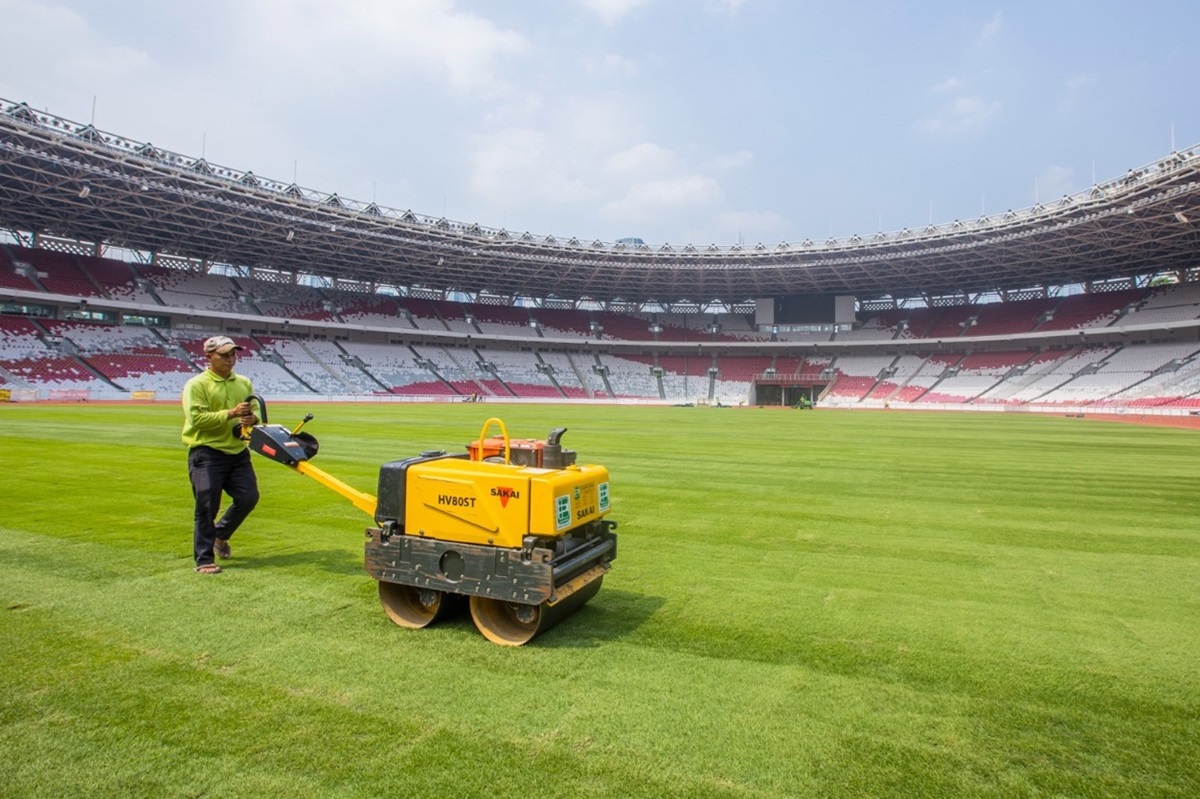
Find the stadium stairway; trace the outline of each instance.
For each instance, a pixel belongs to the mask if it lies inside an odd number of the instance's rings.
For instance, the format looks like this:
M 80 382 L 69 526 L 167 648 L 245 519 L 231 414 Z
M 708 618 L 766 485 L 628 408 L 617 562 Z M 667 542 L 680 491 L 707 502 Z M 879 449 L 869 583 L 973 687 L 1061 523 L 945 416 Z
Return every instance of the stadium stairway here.
M 36 287 L 38 291 L 48 292 L 48 290 L 38 277 L 38 271 L 36 267 L 33 270 L 23 273 L 22 276 Z M 0 244 L 0 246 L 8 257 L 9 261 L 15 265 L 17 262 L 30 263 L 20 256 L 22 255 L 13 251 L 8 245 Z
M 354 385 L 335 369 L 327 363 L 301 339 L 295 339 L 296 343 L 312 358 L 314 362 L 332 377 L 335 381 L 346 389 L 348 393 L 355 393 L 358 389 Z M 338 349 L 343 353 L 345 352 L 339 347 Z M 372 382 L 377 382 L 372 378 Z
M 566 398 L 568 395 L 559 382 L 554 373 L 553 369 L 546 369 L 544 373 L 551 384 L 557 392 L 560 397 Z M 544 366 L 548 365 L 540 353 L 534 351 L 534 357 L 536 362 Z
M 340 356 L 346 366 L 352 367 L 361 373 L 382 392 L 386 393 L 390 393 L 390 387 L 371 372 L 366 363 L 359 357 L 347 351 L 341 343 L 334 341 L 333 343 L 340 354 Z
M 445 378 L 438 370 L 436 366 L 430 362 L 426 361 L 426 367 L 437 382 L 449 390 L 454 395 L 462 395 L 462 392 L 450 381 Z
M 593 355 L 594 361 L 593 370 L 600 378 L 608 397 L 617 397 L 609 378 L 609 373 L 607 368 L 602 362 L 598 353 Z
M 251 340 L 257 348 L 256 355 L 260 358 L 279 367 L 285 374 L 307 390 L 315 394 L 319 392 L 288 365 L 283 357 L 271 346 L 260 338 L 252 336 Z
M 0 365 L 0 386 L 7 388 L 33 388 L 32 384 L 26 381 L 22 378 L 8 371 Z
M 575 375 L 584 393 L 587 398 L 596 398 L 596 394 L 595 387 L 592 380 L 600 377 L 589 370 L 585 370 L 576 359 L 580 357 L 586 357 L 577 354 L 573 356 L 569 353 L 564 353 L 564 356 Z M 602 379 L 600 384 L 603 385 Z

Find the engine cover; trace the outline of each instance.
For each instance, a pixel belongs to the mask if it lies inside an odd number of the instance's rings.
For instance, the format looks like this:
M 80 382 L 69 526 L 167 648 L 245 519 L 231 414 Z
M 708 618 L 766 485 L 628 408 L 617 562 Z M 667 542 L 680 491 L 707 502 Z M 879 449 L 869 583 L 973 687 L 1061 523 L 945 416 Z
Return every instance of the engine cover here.
M 447 458 L 434 458 L 406 464 L 403 523 L 406 535 L 507 548 L 520 548 L 526 535 L 554 538 L 565 535 L 573 529 L 601 519 L 610 509 L 608 469 L 597 465 L 575 466 L 552 470 L 498 463 Z

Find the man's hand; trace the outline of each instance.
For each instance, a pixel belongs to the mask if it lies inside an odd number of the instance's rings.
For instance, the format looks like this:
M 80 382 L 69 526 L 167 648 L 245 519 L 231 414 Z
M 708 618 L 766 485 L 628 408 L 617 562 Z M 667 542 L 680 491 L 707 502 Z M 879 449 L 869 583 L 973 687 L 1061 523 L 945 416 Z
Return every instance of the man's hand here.
M 244 401 L 235 406 L 227 411 L 228 418 L 241 417 L 243 420 L 248 417 L 254 419 L 254 414 L 251 405 L 248 401 Z
M 244 426 L 253 426 L 257 424 L 259 420 L 253 413 L 250 413 L 241 417 L 240 418 L 240 423 Z

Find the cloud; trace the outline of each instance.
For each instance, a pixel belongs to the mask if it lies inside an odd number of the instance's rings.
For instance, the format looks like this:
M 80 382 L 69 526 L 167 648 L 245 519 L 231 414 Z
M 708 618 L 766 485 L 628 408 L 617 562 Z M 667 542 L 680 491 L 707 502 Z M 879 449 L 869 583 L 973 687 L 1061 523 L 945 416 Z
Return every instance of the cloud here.
M 610 177 L 644 179 L 651 176 L 660 177 L 677 177 L 692 170 L 681 155 L 675 151 L 650 142 L 643 142 L 613 154 L 605 162 L 605 171 Z M 746 149 L 717 156 L 704 163 L 698 171 L 726 171 L 753 163 L 753 154 Z
M 634 223 L 680 210 L 692 211 L 713 204 L 721 200 L 723 196 L 720 186 L 714 179 L 699 174 L 692 174 L 679 177 L 651 180 L 634 184 L 620 199 L 605 203 L 600 210 L 600 215 L 607 220 Z
M 8 97 L 37 104 L 53 103 L 60 114 L 78 104 L 81 94 L 89 98 L 106 84 L 135 81 L 138 76 L 152 76 L 155 66 L 154 59 L 143 49 L 108 42 L 90 27 L 86 19 L 68 8 L 18 0 L 0 0 L 0 16 L 10 34 L 5 38 L 0 60 L 0 86 Z M 39 34 L 24 36 L 15 34 L 20 31 L 51 32 L 53 47 Z M 19 89 L 10 89 L 17 74 L 22 74 Z
M 980 32 L 979 37 L 980 41 L 989 39 L 997 35 L 1002 30 L 1003 24 L 1003 17 L 1002 12 L 997 11 L 983 27 Z
M 731 16 L 735 15 L 739 10 L 749 0 L 708 0 L 707 7 L 709 13 L 724 14 Z
M 498 207 L 519 207 L 543 203 L 560 204 L 576 204 L 594 199 L 597 193 L 584 176 L 572 169 L 571 161 L 563 159 L 547 132 L 529 128 L 510 128 L 491 133 L 482 138 L 470 155 L 471 171 L 469 186 L 473 193 Z
M 551 94 L 538 103 L 514 104 L 505 112 L 488 115 L 492 125 L 469 136 L 469 188 L 479 207 L 503 208 L 511 214 L 552 207 L 564 216 L 585 213 L 592 219 L 626 231 L 648 225 L 683 225 L 694 221 L 697 215 L 715 210 L 725 198 L 715 174 L 752 162 L 752 153 L 738 150 L 703 161 L 662 144 L 646 127 L 637 104 L 619 92 L 575 94 L 564 101 Z M 542 225 L 554 225 L 554 213 L 548 218 L 542 212 Z
M 1088 89 L 1096 83 L 1096 75 L 1088 73 L 1070 76 L 1063 82 L 1062 91 L 1059 107 L 1061 111 L 1068 111 L 1072 110 L 1080 105 Z
M 584 71 L 591 76 L 626 78 L 634 77 L 638 71 L 635 63 L 617 54 L 609 53 L 597 58 L 588 58 L 584 60 Z
M 599 16 L 608 24 L 614 23 L 637 8 L 645 4 L 650 0 L 580 0 L 581 5 Z
M 976 96 L 960 96 L 945 104 L 933 115 L 917 122 L 914 127 L 921 132 L 937 135 L 954 135 L 978 131 L 984 128 L 1000 114 L 1004 104 L 997 100 L 989 100 Z
M 1052 202 L 1062 197 L 1073 193 L 1078 190 L 1075 184 L 1075 177 L 1072 169 L 1058 165 L 1051 165 L 1042 170 L 1035 179 L 1035 200 L 1042 203 Z
M 710 161 L 710 165 L 714 170 L 726 171 L 750 164 L 754 161 L 754 157 L 753 153 L 747 150 L 740 150 L 735 152 L 719 155 Z
M 624 151 L 615 153 L 608 158 L 605 166 L 608 173 L 620 176 L 643 177 L 649 175 L 661 175 L 682 168 L 681 160 L 676 153 L 652 143 L 640 143 Z
M 508 88 L 497 65 L 505 58 L 525 55 L 533 49 L 529 41 L 516 31 L 505 29 L 485 18 L 456 9 L 450 0 L 358 0 L 352 3 L 328 3 L 315 0 L 249 0 L 237 6 L 238 21 L 230 28 L 239 34 L 237 56 L 265 73 L 285 73 L 291 78 L 287 83 L 305 91 L 314 85 L 380 84 L 431 77 L 460 92 L 489 93 Z
M 494 121 L 465 138 L 464 158 L 469 171 L 468 187 L 472 196 L 483 207 L 502 208 L 513 211 L 549 207 L 567 212 L 623 194 L 630 182 L 645 178 L 647 172 L 657 177 L 679 168 L 668 151 L 649 143 L 635 144 L 643 136 L 634 111 L 620 95 L 599 94 L 572 98 L 562 103 L 549 100 L 539 104 L 525 104 L 489 118 Z
M 1003 110 L 1003 102 L 968 93 L 974 76 L 964 77 L 953 75 L 928 88 L 931 93 L 950 97 L 941 101 L 934 113 L 914 123 L 913 128 L 920 132 L 932 135 L 949 136 L 970 133 L 985 129 Z M 982 42 L 997 36 L 1002 29 L 1004 20 L 1002 12 L 997 12 L 982 26 L 977 41 Z
M 1079 74 L 1067 78 L 1064 82 L 1065 88 L 1069 91 L 1078 91 L 1093 85 L 1096 81 L 1096 76 L 1093 74 Z
M 720 203 L 724 197 L 719 181 L 672 150 L 650 141 L 622 143 L 613 132 L 625 129 L 613 109 L 619 98 L 580 102 L 530 124 L 480 134 L 471 153 L 470 191 L 489 206 L 513 209 L 551 205 L 562 208 L 592 206 L 600 219 L 625 226 L 677 217 L 681 220 Z M 730 165 L 744 162 L 748 154 L 738 153 L 715 162 Z

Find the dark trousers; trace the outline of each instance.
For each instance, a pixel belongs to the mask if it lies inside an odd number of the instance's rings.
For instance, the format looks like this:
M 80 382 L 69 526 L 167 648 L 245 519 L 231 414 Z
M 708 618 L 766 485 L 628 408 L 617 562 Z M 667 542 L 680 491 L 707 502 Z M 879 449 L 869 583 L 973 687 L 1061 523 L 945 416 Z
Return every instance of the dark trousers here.
M 197 566 L 214 563 L 214 539 L 229 539 L 257 504 L 259 497 L 257 482 L 248 449 L 232 455 L 204 446 L 189 449 L 188 458 L 189 476 L 195 501 L 194 530 L 194 558 Z M 222 493 L 228 494 L 232 503 L 218 521 Z

